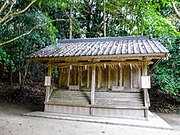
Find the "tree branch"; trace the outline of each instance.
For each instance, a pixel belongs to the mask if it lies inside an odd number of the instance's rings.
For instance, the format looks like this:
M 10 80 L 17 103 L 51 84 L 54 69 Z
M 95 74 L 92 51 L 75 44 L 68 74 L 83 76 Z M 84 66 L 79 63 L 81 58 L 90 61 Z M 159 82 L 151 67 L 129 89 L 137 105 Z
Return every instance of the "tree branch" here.
M 31 33 L 36 27 L 37 26 L 34 27 L 29 31 L 18 36 L 14 38 L 4 42 L 0 43 L 0 46 L 6 44 L 7 44 L 20 38 Z
M 46 25 L 47 25 L 47 23 L 43 23 L 43 24 L 35 26 L 27 32 L 20 35 L 14 38 L 7 41 L 2 42 L 1 41 L 0 46 L 3 45 L 7 44 L 16 40 L 24 36 L 28 35 L 34 30 L 40 27 L 42 27 Z M 52 20 L 51 22 L 60 21 L 67 21 L 64 19 L 54 19 L 56 20 Z
M 180 13 L 177 8 L 174 2 L 172 1 L 171 0 L 172 5 L 177 17 L 180 19 Z
M 38 0 L 33 0 L 27 7 L 22 10 L 18 12 L 13 13 L 12 15 L 14 16 L 20 14 L 21 14 L 26 11 L 29 7 L 37 1 Z
M 15 16 L 23 13 L 33 4 L 38 0 L 33 0 L 29 5 L 22 10 L 21 10 L 17 12 L 13 13 L 10 14 L 11 11 L 14 4 L 12 4 L 8 13 L 1 19 L 0 20 L 0 24 L 7 20 L 10 16 L 13 17 L 11 16 Z
M 6 7 L 6 6 L 9 2 L 10 1 L 6 0 L 3 5 L 2 5 L 0 9 L 0 14 Z
M 8 12 L 0 21 L 0 24 L 9 18 L 11 12 L 14 5 L 14 3 L 12 3 Z

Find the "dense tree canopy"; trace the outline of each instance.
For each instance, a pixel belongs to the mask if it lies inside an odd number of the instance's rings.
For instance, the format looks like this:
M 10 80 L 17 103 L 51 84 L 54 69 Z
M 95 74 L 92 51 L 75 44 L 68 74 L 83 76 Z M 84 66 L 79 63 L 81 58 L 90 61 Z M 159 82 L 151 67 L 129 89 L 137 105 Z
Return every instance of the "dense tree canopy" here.
M 23 72 L 26 66 L 26 55 L 27 55 L 47 45 L 53 44 L 56 40 L 56 38 L 62 39 L 66 38 L 70 38 L 72 32 L 72 38 L 96 37 L 109 36 L 122 36 L 145 35 L 160 38 L 162 43 L 168 48 L 170 49 L 170 56 L 168 60 L 164 60 L 155 70 L 155 79 L 157 79 L 156 87 L 167 91 L 177 95 L 179 94 L 179 71 L 178 67 L 179 63 L 180 26 L 180 18 L 179 14 L 180 8 L 180 2 L 177 0 L 149 0 L 145 1 L 139 0 L 65 0 L 28 0 L 25 2 L 22 0 L 2 0 L 0 4 L 0 64 L 1 72 L 7 71 L 14 72 Z M 164 68 L 167 63 L 168 67 L 168 72 L 166 72 L 167 68 Z

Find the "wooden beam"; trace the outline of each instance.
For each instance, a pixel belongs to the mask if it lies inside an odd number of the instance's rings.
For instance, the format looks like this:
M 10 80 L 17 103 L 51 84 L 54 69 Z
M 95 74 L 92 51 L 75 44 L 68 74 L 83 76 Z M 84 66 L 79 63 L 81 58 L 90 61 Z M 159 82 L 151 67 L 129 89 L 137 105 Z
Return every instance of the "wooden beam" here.
M 105 62 L 75 62 L 71 63 L 73 62 L 61 63 L 53 63 L 53 66 L 68 67 L 71 65 L 76 66 L 82 66 L 86 65 L 90 66 L 95 65 L 100 66 L 104 66 L 104 64 L 108 65 L 109 66 L 121 64 L 122 65 L 126 65 L 133 64 L 131 65 L 135 64 L 138 65 L 142 65 L 142 61 L 137 61 L 139 60 L 135 61 L 126 61 L 118 62 L 120 61 Z M 152 64 L 154 62 L 151 62 L 150 60 L 146 62 L 148 62 L 148 64 Z
M 101 67 L 98 67 L 98 88 L 101 88 L 102 76 L 102 72 Z
M 160 53 L 152 54 L 148 53 L 150 54 L 127 54 L 115 55 L 93 56 L 80 56 L 76 57 L 78 56 L 62 57 L 52 57 L 36 58 L 30 58 L 27 60 L 32 61 L 48 61 L 46 62 L 51 61 L 60 61 L 58 60 L 67 61 L 71 61 L 86 60 L 93 60 L 91 59 L 98 60 L 114 60 L 121 61 L 125 59 L 128 60 L 133 59 L 137 59 L 142 60 L 144 56 L 145 57 L 149 57 L 155 59 L 161 59 L 159 58 L 167 56 L 167 53 Z
M 110 84 L 111 86 L 111 81 L 110 70 L 110 66 L 108 66 L 108 89 L 112 88 L 111 87 Z
M 96 66 L 92 66 L 92 77 L 91 90 L 91 105 L 94 105 L 95 99 L 94 101 L 95 95 L 95 89 L 96 83 L 95 85 L 96 81 L 95 78 L 96 80 Z

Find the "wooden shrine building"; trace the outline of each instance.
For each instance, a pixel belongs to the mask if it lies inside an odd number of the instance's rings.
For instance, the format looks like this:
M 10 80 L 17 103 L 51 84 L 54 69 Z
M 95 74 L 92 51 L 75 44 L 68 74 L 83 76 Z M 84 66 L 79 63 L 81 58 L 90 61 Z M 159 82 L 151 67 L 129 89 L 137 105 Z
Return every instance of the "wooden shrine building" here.
M 148 109 L 150 105 L 148 90 L 146 87 L 142 88 L 143 83 L 147 83 L 147 80 L 141 80 L 142 76 L 147 76 L 147 69 L 153 69 L 156 64 L 164 57 L 166 57 L 168 50 L 157 40 L 144 37 L 106 37 L 104 38 L 81 39 L 61 40 L 55 45 L 48 46 L 29 56 L 29 60 L 43 63 L 44 65 L 48 67 L 47 80 L 45 81 L 52 81 L 46 87 L 45 111 L 51 112 L 86 115 L 90 115 L 114 117 L 148 117 Z M 59 72 L 59 76 L 57 80 L 52 80 L 52 68 L 57 67 Z

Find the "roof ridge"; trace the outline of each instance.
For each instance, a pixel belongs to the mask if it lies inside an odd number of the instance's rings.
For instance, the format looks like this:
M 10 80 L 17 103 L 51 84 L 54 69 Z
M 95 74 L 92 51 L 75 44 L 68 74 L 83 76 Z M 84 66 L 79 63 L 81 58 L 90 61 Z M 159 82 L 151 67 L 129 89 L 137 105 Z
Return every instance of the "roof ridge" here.
M 150 39 L 150 37 L 148 36 L 120 36 L 118 37 L 104 37 L 90 38 L 82 38 L 72 39 L 68 39 L 58 40 L 58 43 L 72 43 L 83 42 L 87 42 L 102 41 L 106 41 L 111 40 L 109 41 L 116 40 L 139 40 L 137 39 L 141 40 L 146 39 Z

